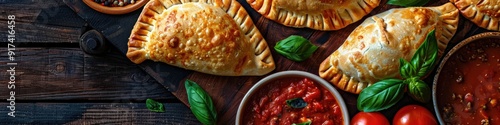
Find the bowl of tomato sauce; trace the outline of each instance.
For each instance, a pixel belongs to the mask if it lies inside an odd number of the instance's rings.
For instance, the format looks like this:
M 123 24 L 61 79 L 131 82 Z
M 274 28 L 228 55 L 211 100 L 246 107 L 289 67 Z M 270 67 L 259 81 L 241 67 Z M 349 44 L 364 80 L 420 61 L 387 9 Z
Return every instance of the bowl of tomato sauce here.
M 283 71 L 268 76 L 257 82 L 246 94 L 242 100 L 237 111 L 236 120 L 236 125 L 266 125 L 283 124 L 290 125 L 294 124 L 327 125 L 349 125 L 349 115 L 346 105 L 338 91 L 329 83 L 318 76 L 308 72 L 300 71 Z
M 486 125 L 500 125 L 500 104 L 497 103 L 500 101 L 500 32 L 487 32 L 478 34 L 464 40 L 456 45 L 447 53 L 438 67 L 433 85 L 433 102 L 436 115 L 440 124 L 445 125 L 451 124 L 456 125 L 463 124 Z

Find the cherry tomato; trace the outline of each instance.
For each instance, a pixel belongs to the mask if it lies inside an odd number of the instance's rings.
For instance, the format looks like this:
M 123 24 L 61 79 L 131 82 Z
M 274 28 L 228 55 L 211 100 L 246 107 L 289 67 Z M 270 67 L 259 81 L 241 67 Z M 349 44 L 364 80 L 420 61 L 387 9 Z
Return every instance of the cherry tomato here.
M 359 112 L 353 117 L 350 123 L 350 125 L 390 125 L 390 123 L 384 115 L 379 112 Z
M 400 109 L 396 114 L 393 119 L 393 125 L 437 125 L 437 122 L 433 114 L 428 110 L 424 107 L 417 105 L 407 105 Z

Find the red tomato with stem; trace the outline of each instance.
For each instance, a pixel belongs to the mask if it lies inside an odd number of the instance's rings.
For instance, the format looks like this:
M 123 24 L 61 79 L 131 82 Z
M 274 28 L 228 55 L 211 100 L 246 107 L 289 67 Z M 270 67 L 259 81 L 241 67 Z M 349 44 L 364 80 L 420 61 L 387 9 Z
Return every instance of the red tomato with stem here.
M 384 115 L 379 112 L 359 112 L 353 117 L 350 123 L 350 125 L 390 125 L 390 123 Z
M 428 110 L 424 107 L 417 105 L 407 105 L 400 109 L 396 114 L 393 119 L 393 125 L 437 125 L 437 122 L 433 114 Z

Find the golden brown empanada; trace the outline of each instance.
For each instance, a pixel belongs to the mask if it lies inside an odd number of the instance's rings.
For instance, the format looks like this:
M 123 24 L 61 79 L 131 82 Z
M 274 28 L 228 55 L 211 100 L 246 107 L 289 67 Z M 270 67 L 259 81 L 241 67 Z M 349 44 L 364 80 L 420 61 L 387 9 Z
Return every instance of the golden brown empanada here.
M 477 25 L 483 28 L 490 30 L 500 31 L 500 0 L 449 0 L 454 3 L 457 8 L 459 9 L 463 16 L 470 20 Z
M 134 63 L 139 64 L 147 59 L 166 63 L 175 66 L 210 74 L 228 76 L 253 75 L 264 75 L 274 70 L 275 66 L 271 53 L 265 40 L 260 33 L 243 7 L 236 0 L 203 0 L 199 1 L 195 0 L 151 0 L 144 8 L 129 37 L 127 57 Z
M 305 27 L 318 30 L 338 30 L 361 19 L 379 5 L 380 0 L 247 0 L 250 6 L 265 17 L 287 26 L 296 27 L 300 28 Z
M 438 44 L 440 58 L 448 43 L 455 33 L 457 28 L 459 17 L 459 12 L 451 2 L 438 7 L 419 7 L 392 9 L 368 18 L 351 33 L 343 44 L 320 64 L 319 75 L 339 88 L 348 92 L 359 94 L 363 89 L 380 80 L 395 77 L 399 77 L 399 59 L 403 58 L 406 60 L 410 60 L 415 52 L 423 42 L 427 34 L 434 29 Z

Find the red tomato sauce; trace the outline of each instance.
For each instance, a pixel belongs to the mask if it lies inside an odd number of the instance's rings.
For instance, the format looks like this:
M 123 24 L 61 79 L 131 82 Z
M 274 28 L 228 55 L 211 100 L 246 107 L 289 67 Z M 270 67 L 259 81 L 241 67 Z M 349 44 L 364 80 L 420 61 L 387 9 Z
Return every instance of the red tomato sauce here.
M 439 109 L 442 117 L 446 124 L 461 125 L 469 124 L 476 125 L 500 125 L 500 105 L 498 105 L 498 101 L 500 101 L 500 40 L 496 39 L 484 39 L 479 42 L 470 43 L 456 52 L 449 59 L 443 68 L 438 81 L 437 97 Z
M 294 78 L 286 78 L 274 80 L 265 87 L 261 88 L 251 97 L 251 101 L 245 110 L 243 114 L 245 114 L 243 123 L 246 125 L 290 125 L 293 123 L 300 123 L 308 121 L 311 121 L 312 125 L 339 125 L 343 123 L 343 120 L 340 106 L 334 96 L 326 89 L 317 83 L 307 78 Z M 307 106 L 303 108 L 297 109 L 291 107 L 286 104 L 287 99 L 302 98 L 307 104 Z

